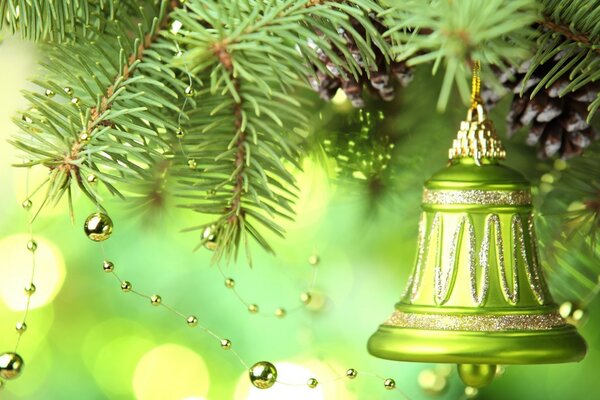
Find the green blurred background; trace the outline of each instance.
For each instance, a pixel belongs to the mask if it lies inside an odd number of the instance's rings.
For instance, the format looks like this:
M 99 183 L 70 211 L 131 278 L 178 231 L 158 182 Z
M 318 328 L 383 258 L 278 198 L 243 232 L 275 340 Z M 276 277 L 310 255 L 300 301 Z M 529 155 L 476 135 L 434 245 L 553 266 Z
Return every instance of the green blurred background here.
M 400 133 L 392 189 L 374 204 L 361 186 L 336 182 L 314 161 L 308 160 L 298 177 L 302 191 L 296 223 L 286 223 L 288 239 L 275 241 L 276 257 L 253 248 L 254 268 L 248 268 L 244 260 L 224 268 L 227 275 L 233 277 L 242 296 L 267 311 L 295 306 L 312 273 L 307 259 L 315 253 L 320 259 L 314 305 L 281 319 L 251 315 L 225 286 L 217 268 L 209 266 L 210 253 L 204 249 L 192 253 L 198 235 L 179 233 L 196 216 L 169 206 L 162 213 L 134 213 L 132 205 L 114 200 L 106 202 L 116 230 L 105 246 L 107 257 L 115 263 L 117 273 L 144 293 L 160 293 L 164 302 L 187 314 L 196 314 L 202 324 L 230 340 L 247 363 L 268 359 L 278 366 L 280 380 L 300 386 L 277 384 L 267 392 L 250 388 L 246 372 L 230 352 L 223 351 L 212 338 L 135 295 L 120 292 L 117 281 L 101 271 L 102 255 L 100 247 L 86 238 L 82 230 L 83 219 L 96 209 L 85 199 L 76 197 L 76 223 L 70 223 L 65 202 L 45 209 L 33 226 L 38 248 L 37 290 L 20 350 L 26 364 L 23 375 L 0 391 L 0 399 L 186 399 L 190 400 L 257 399 L 402 399 L 398 391 L 385 391 L 381 379 L 367 376 L 368 372 L 395 379 L 398 387 L 411 399 L 464 399 L 464 389 L 453 370 L 442 393 L 431 397 L 418 384 L 430 371 L 442 371 L 440 366 L 379 360 L 367 354 L 366 341 L 378 324 L 388 317 L 403 289 L 415 255 L 421 183 L 445 163 L 446 150 L 466 109 L 458 101 L 443 115 L 434 111 L 440 81 L 425 69 L 416 70 L 416 79 L 388 109 L 385 127 Z M 17 154 L 6 141 L 16 129 L 9 119 L 27 106 L 19 92 L 37 71 L 35 47 L 8 36 L 0 46 L 1 73 L 0 136 L 0 340 L 2 349 L 12 349 L 15 341 L 14 323 L 20 319 L 25 300 L 22 290 L 31 264 L 26 248 L 27 214 L 20 205 L 25 193 L 26 171 L 11 168 Z M 599 399 L 600 338 L 597 300 L 587 310 L 591 316 L 581 330 L 589 345 L 588 357 L 578 364 L 509 367 L 491 386 L 480 391 L 478 399 Z M 522 136 L 506 143 L 512 167 L 528 165 L 533 150 L 521 146 Z M 308 389 L 303 384 L 309 376 L 317 376 L 321 382 L 344 374 L 347 367 L 359 370 L 358 380 L 339 380 Z M 343 106 L 325 106 L 325 119 L 343 118 Z M 539 169 L 522 171 L 535 182 L 545 167 L 541 163 Z M 502 132 L 504 106 L 492 113 Z M 46 171 L 31 171 L 31 182 L 42 180 Z M 431 133 L 447 133 L 446 141 Z

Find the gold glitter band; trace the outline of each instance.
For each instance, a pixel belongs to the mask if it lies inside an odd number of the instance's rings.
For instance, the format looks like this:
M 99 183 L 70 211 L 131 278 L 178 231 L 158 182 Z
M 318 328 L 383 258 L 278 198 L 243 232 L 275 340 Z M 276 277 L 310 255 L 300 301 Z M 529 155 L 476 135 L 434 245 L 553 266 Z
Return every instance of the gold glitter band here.
M 450 205 L 458 204 L 465 205 L 491 205 L 501 206 L 503 205 L 510 206 L 531 205 L 531 192 L 528 190 L 515 190 L 511 191 L 489 190 L 433 190 L 425 188 L 423 192 L 423 204 Z
M 515 331 L 522 330 L 526 331 L 539 330 L 547 330 L 566 325 L 564 319 L 556 312 L 541 314 L 535 314 L 473 315 L 423 314 L 407 313 L 399 311 L 395 311 L 392 315 L 383 325 L 406 328 L 435 330 L 458 331 L 494 332 L 509 331 Z

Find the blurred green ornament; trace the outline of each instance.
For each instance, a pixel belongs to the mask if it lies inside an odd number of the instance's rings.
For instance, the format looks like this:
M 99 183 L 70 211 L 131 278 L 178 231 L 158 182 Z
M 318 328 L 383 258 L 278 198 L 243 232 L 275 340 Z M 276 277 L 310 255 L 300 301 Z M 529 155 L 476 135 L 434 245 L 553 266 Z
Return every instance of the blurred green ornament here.
M 276 381 L 277 377 L 277 371 L 275 367 L 272 363 L 266 361 L 258 362 L 251 367 L 249 371 L 249 375 L 250 381 L 252 385 L 259 389 L 267 389 L 273 386 Z
M 497 364 L 534 364 L 578 361 L 585 355 L 586 345 L 575 329 L 562 318 L 548 290 L 540 265 L 532 213 L 530 185 L 521 174 L 498 163 L 506 154 L 476 95 L 449 153 L 450 164 L 426 182 L 423 194 L 423 211 L 419 232 L 419 243 L 416 264 L 404 293 L 393 314 L 369 340 L 368 349 L 375 356 L 395 360 L 459 364 L 459 375 L 469 387 L 482 387 L 493 379 Z
M 448 386 L 448 380 L 447 376 L 445 372 L 433 370 L 428 368 L 421 371 L 418 376 L 418 382 L 419 386 L 426 394 L 434 396 L 441 395 L 445 391 Z
M 13 379 L 17 377 L 21 374 L 24 364 L 23 359 L 17 354 L 13 352 L 7 352 L 0 355 L 0 377 L 4 379 Z
M 103 213 L 97 212 L 90 215 L 86 220 L 84 226 L 84 230 L 86 235 L 92 240 L 98 242 L 107 240 L 111 236 L 113 229 L 113 223 L 109 216 Z

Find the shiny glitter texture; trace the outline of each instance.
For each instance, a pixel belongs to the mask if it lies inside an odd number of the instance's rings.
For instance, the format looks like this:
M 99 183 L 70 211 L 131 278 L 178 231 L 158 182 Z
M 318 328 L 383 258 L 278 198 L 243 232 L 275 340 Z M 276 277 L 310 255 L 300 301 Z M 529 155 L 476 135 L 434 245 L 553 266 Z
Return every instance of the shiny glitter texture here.
M 422 200 L 423 204 L 444 205 L 453 205 L 457 204 L 466 205 L 483 205 L 506 206 L 511 206 L 530 205 L 532 198 L 530 190 L 513 190 L 509 191 L 491 190 L 435 190 L 425 188 L 423 192 L 423 196 Z
M 526 331 L 554 329 L 565 325 L 563 318 L 556 312 L 541 314 L 514 314 L 494 315 L 486 314 L 482 315 L 448 314 L 424 314 L 408 313 L 399 311 L 395 311 L 392 315 L 383 325 L 403 328 L 436 330 L 455 331 L 490 332 L 497 332 L 523 330 Z
M 505 261 L 505 248 L 500 217 L 494 213 L 487 215 L 479 252 L 477 253 L 477 239 L 471 216 L 467 213 L 461 216 L 454 230 L 449 244 L 443 243 L 444 213 L 435 213 L 427 236 L 427 227 L 420 229 L 417 262 L 409 283 L 409 298 L 404 297 L 405 301 L 411 303 L 416 300 L 422 287 L 429 284 L 421 280 L 427 264 L 434 261 L 434 301 L 439 305 L 446 303 L 452 295 L 453 280 L 459 267 L 458 258 L 463 241 L 467 240 L 468 262 L 471 296 L 474 305 L 483 307 L 488 294 L 491 276 L 490 267 L 490 253 L 494 244 L 500 284 L 506 303 L 514 306 L 519 302 L 520 292 L 520 280 L 526 278 L 533 294 L 539 304 L 546 304 L 546 299 L 537 254 L 528 255 L 526 239 L 522 219 L 518 214 L 512 215 L 510 224 L 512 249 L 509 266 Z M 531 220 L 528 226 L 528 241 L 535 241 L 535 235 Z M 440 254 L 444 246 L 449 246 L 449 256 L 444 260 Z M 526 276 L 520 278 L 518 266 L 522 259 Z M 435 247 L 434 260 L 430 260 L 430 246 Z M 532 243 L 533 254 L 538 250 Z M 478 277 L 478 267 L 481 271 Z

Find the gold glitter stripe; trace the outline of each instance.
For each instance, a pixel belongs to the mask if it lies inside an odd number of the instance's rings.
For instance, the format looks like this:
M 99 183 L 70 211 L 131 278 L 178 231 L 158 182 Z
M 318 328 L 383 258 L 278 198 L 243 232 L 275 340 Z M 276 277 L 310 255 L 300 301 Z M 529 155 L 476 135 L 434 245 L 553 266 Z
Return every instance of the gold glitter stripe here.
M 475 189 L 467 190 L 432 190 L 425 188 L 423 192 L 423 204 L 450 205 L 458 204 L 465 205 L 505 205 L 510 206 L 531 205 L 531 192 L 528 190 L 503 191 L 497 190 L 479 190 Z
M 495 332 L 526 330 L 524 331 L 541 330 L 547 330 L 559 327 L 565 325 L 565 321 L 557 312 L 542 314 L 524 314 L 518 315 L 514 314 L 502 315 L 471 315 L 423 314 L 407 313 L 399 311 L 395 311 L 392 315 L 383 325 L 405 328 L 435 330 L 458 331 Z

